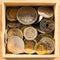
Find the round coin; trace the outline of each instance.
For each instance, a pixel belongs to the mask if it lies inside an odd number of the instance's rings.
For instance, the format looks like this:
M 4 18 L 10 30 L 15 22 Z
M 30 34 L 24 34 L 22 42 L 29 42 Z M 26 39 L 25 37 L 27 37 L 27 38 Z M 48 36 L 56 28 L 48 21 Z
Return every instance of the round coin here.
M 42 19 L 40 22 L 40 30 L 46 32 L 47 33 L 51 33 L 54 29 L 54 21 L 52 20 L 46 19 Z
M 19 22 L 25 25 L 29 25 L 34 23 L 37 19 L 37 14 L 36 10 L 32 7 L 22 7 L 18 10 L 17 14 L 17 18 Z
M 24 37 L 28 40 L 33 40 L 37 37 L 37 33 L 38 34 L 36 29 L 33 27 L 31 26 L 24 29 Z
M 10 7 L 8 8 L 7 9 L 7 19 L 10 21 L 17 21 L 17 17 L 16 16 L 18 9 L 18 7 Z
M 35 52 L 35 47 L 36 41 L 32 40 L 26 40 L 25 38 L 24 43 L 24 47 L 25 45 L 24 52 L 26 53 L 30 53 L 30 54 Z
M 25 52 L 24 51 L 24 43 L 22 39 L 20 37 L 16 36 L 11 36 L 8 40 L 7 48 L 9 52 L 14 53 L 12 54 L 17 54 Z

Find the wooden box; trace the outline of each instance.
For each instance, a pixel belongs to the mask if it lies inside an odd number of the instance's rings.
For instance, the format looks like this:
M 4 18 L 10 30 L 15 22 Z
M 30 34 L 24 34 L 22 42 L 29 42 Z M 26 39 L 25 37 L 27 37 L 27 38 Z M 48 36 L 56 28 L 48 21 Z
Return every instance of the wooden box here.
M 2 49 L 3 57 L 8 58 L 52 58 L 57 57 L 58 52 L 57 54 L 57 49 L 58 45 L 57 47 L 58 41 L 58 39 L 57 34 L 58 36 L 57 31 L 57 27 L 56 29 L 57 25 L 57 19 L 56 12 L 57 14 L 56 9 L 56 4 L 55 0 L 49 1 L 48 0 L 46 1 L 40 0 L 36 1 L 32 0 L 34 1 L 30 0 L 32 1 L 24 1 L 20 0 L 22 1 L 4 1 L 2 4 Z M 55 50 L 54 54 L 46 55 L 28 55 L 22 54 L 24 55 L 17 54 L 19 55 L 10 54 L 6 53 L 6 51 L 4 41 L 4 33 L 5 29 L 6 17 L 6 7 L 8 6 L 52 6 L 54 8 L 54 12 L 55 26 L 55 30 L 54 34 L 55 42 Z

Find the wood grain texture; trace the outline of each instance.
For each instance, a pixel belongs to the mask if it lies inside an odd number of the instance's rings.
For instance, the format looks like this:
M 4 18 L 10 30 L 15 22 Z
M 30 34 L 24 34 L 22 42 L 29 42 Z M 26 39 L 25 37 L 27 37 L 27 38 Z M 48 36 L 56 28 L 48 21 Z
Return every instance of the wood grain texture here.
M 0 60 L 40 60 L 39 58 L 37 59 L 34 58 L 34 59 L 29 58 L 31 59 L 20 59 L 14 58 L 16 59 L 12 58 L 14 59 L 6 59 L 2 57 L 2 40 L 1 42 L 2 38 L 1 40 L 2 28 L 2 1 L 4 0 L 0 0 Z M 45 2 L 55 2 L 53 1 L 57 2 L 57 16 L 56 14 L 58 22 L 58 26 L 57 29 L 59 29 L 57 32 L 58 33 L 60 33 L 60 5 L 60 0 L 55 0 L 57 1 L 53 0 L 45 0 Z M 41 60 L 60 60 L 60 57 L 59 57 L 52 59 L 42 58 Z M 40 1 L 44 2 L 41 0 L 24 0 L 25 1 L 31 1 L 29 2 L 33 1 L 37 2 L 35 1 Z M 59 42 L 58 44 L 58 48 L 60 49 L 60 45 L 59 47 L 60 43 Z M 14 0 L 5 0 L 8 1 L 16 1 Z M 60 34 L 58 36 L 58 38 L 60 38 Z M 60 50 L 58 50 L 58 52 L 60 52 Z M 20 1 L 18 0 L 16 0 L 18 1 Z M 21 2 L 22 0 L 20 0 Z M 58 41 L 60 42 L 60 40 Z M 60 54 L 59 54 L 59 55 L 60 55 Z

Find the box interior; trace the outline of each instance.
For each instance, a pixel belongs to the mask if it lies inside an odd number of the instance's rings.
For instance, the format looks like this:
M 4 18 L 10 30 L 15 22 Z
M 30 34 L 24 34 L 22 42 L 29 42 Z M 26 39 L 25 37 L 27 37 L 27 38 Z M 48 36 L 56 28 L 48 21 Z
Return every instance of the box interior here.
M 55 23 L 55 5 L 50 5 L 46 4 L 48 5 L 41 4 L 43 5 L 37 4 L 27 4 L 27 2 L 24 6 L 24 4 L 17 4 L 13 3 L 15 4 L 11 3 L 6 3 L 5 5 L 4 3 L 4 7 L 5 11 L 4 9 L 5 15 L 4 16 L 5 20 L 4 25 L 5 23 L 4 31 L 7 27 L 7 23 L 8 23 L 6 16 L 6 11 L 10 6 L 10 8 L 13 7 L 20 7 L 18 8 L 25 6 L 30 6 L 36 9 L 41 6 L 51 7 L 53 9 L 54 13 L 53 19 Z M 4 50 L 6 56 L 6 53 L 8 55 L 13 54 L 11 52 L 7 52 L 7 50 L 4 45 L 5 50 L 4 48 L 5 52 Z M 55 40 L 55 29 L 52 33 Z M 49 55 L 54 55 L 55 55 L 56 51 L 55 51 L 53 52 L 51 52 L 53 53 Z M 29 55 L 25 53 L 21 53 L 23 54 L 17 54 L 20 55 Z M 31 55 L 38 55 L 35 53 L 33 54 Z M 50 54 L 46 54 L 48 55 Z M 4 42 L 5 44 L 5 41 Z M 44 56 L 44 55 L 43 54 L 43 56 Z M 51 56 L 51 57 L 52 57 L 53 56 Z

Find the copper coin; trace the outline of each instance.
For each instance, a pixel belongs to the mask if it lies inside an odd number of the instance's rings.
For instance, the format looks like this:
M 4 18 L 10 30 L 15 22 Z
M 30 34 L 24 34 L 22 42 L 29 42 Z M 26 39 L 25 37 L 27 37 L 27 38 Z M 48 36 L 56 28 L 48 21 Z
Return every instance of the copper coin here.
M 18 9 L 18 7 L 10 7 L 8 8 L 7 9 L 7 19 L 10 21 L 17 21 L 17 17 L 16 16 Z

